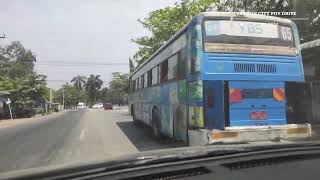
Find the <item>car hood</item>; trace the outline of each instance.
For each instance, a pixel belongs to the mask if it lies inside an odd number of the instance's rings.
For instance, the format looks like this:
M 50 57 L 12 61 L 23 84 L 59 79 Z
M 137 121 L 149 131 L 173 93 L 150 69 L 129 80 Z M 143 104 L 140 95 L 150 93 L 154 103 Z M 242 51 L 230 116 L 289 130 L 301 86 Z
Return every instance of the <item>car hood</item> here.
M 45 175 L 64 175 L 69 173 L 73 173 L 85 171 L 89 171 L 101 169 L 109 169 L 111 170 L 119 168 L 119 169 L 128 167 L 129 166 L 137 166 L 146 164 L 151 163 L 159 163 L 169 161 L 174 161 L 186 159 L 191 158 L 198 158 L 212 156 L 217 156 L 240 153 L 275 149 L 294 148 L 316 146 L 320 147 L 320 141 L 309 141 L 311 142 L 287 143 L 271 143 L 266 145 L 264 144 L 239 144 L 219 145 L 215 145 L 191 147 L 175 148 L 169 149 L 148 151 L 132 154 L 116 157 L 106 158 L 88 162 L 72 162 L 60 165 L 53 165 L 42 167 L 25 169 L 3 173 L 0 173 L 0 177 L 6 179 L 17 179 L 22 178 L 33 179 L 42 177 Z

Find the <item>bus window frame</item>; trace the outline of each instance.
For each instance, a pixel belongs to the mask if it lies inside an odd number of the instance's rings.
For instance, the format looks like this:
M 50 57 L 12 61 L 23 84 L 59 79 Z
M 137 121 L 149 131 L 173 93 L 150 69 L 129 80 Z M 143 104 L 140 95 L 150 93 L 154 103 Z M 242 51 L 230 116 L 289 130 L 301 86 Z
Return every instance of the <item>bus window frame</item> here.
M 169 66 L 168 62 L 168 58 L 166 59 L 159 64 L 160 68 L 160 84 L 167 82 L 169 80 L 168 78 Z M 163 74 L 163 73 L 166 68 L 166 74 Z

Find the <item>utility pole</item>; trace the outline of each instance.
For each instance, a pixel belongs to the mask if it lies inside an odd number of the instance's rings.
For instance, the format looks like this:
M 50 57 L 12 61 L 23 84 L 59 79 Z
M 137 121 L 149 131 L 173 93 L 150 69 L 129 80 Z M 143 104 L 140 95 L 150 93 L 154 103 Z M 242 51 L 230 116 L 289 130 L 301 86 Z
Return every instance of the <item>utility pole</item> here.
M 6 102 L 7 106 L 8 105 L 11 119 L 13 119 L 11 107 L 10 103 L 11 105 L 11 100 L 8 98 Z
M 63 111 L 65 108 L 65 95 L 64 88 L 62 89 L 63 93 Z
M 53 89 L 49 88 L 49 107 L 51 110 L 52 102 L 52 90 Z

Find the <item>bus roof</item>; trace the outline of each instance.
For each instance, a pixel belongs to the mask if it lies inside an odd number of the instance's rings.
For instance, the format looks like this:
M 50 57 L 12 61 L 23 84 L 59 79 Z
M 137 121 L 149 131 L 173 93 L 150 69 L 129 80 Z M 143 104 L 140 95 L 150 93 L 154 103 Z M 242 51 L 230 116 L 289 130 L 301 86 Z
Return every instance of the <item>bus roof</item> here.
M 129 76 L 130 77 L 133 75 L 146 64 L 158 54 L 173 41 L 181 34 L 182 34 L 193 19 L 201 17 L 221 17 L 221 18 L 225 17 L 229 17 L 232 15 L 237 18 L 241 18 L 260 21 L 264 20 L 265 21 L 287 24 L 291 25 L 295 24 L 291 20 L 283 18 L 273 16 L 269 16 L 257 14 L 240 12 L 202 12 L 192 18 L 190 22 L 188 23 L 166 42 L 153 54 L 144 62 L 137 67 Z
M 273 16 L 269 16 L 257 14 L 241 12 L 232 12 L 234 13 L 228 12 L 203 12 L 199 14 L 199 16 L 210 17 L 230 17 L 232 14 L 234 18 L 235 17 L 242 17 L 247 19 L 256 20 L 262 20 L 275 22 L 287 24 L 291 24 L 293 23 L 291 20 L 283 18 Z

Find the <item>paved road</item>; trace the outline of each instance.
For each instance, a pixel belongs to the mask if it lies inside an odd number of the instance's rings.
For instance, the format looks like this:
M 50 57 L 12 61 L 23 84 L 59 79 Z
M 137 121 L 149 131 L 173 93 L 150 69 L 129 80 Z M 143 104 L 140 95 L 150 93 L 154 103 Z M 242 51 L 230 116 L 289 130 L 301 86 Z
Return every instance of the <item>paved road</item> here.
M 134 126 L 126 109 L 118 109 L 113 111 L 95 110 L 70 111 L 33 119 L 22 122 L 22 120 L 6 125 L 0 122 L 0 172 L 57 164 L 68 163 L 76 161 L 88 161 L 101 158 L 119 156 L 130 153 L 149 150 L 165 148 L 176 147 L 176 144 L 168 142 L 159 142 L 154 139 L 150 130 L 142 125 Z
M 119 108 L 119 109 L 107 111 L 101 110 L 93 110 L 71 111 L 64 112 L 46 116 L 28 119 L 0 122 L 0 172 L 23 169 L 27 168 L 70 163 L 77 161 L 86 161 L 95 160 L 103 158 L 114 157 L 136 152 L 176 147 L 180 146 L 179 144 L 168 142 L 170 141 L 158 141 L 153 138 L 151 130 L 143 125 L 133 125 L 132 118 L 129 116 L 126 108 Z M 320 138 L 320 126 L 318 128 L 319 133 L 314 133 L 315 138 Z

